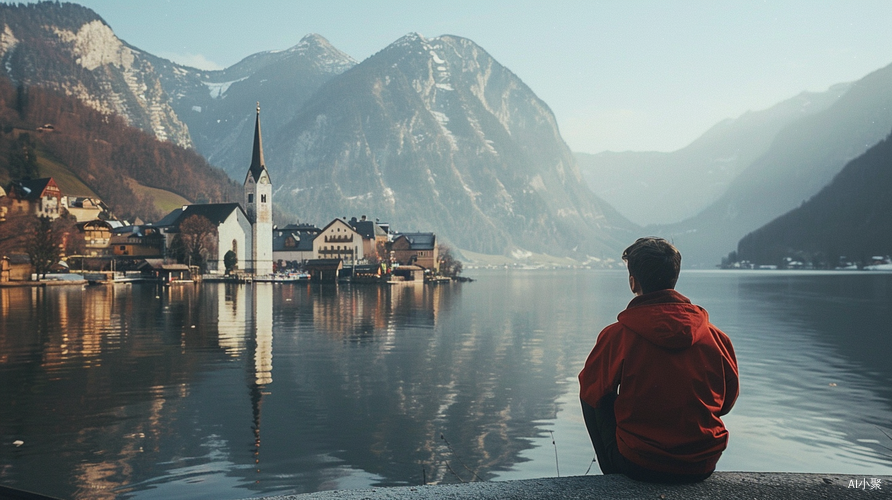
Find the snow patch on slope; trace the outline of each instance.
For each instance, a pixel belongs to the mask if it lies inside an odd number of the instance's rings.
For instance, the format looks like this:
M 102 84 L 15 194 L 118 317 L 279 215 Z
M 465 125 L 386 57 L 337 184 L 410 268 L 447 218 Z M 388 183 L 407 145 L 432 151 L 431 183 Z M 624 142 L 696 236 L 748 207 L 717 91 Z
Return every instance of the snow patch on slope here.
M 250 77 L 246 76 L 236 80 L 225 82 L 219 83 L 208 82 L 206 81 L 200 83 L 204 84 L 208 88 L 211 98 L 216 99 L 221 98 L 232 84 L 245 80 Z

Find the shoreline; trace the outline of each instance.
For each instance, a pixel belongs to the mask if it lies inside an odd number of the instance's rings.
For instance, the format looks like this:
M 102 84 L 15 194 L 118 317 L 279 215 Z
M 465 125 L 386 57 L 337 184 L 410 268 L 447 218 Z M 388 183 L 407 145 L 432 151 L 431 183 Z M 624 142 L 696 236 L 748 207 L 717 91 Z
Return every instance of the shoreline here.
M 443 485 L 387 487 L 356 490 L 339 490 L 291 495 L 256 497 L 265 500 L 367 500 L 385 499 L 392 500 L 413 499 L 511 499 L 515 500 L 538 499 L 648 499 L 754 499 L 766 500 L 779 499 L 789 500 L 810 499 L 861 499 L 888 498 L 892 489 L 892 475 L 872 475 L 765 472 L 716 472 L 704 482 L 685 485 L 670 485 L 638 482 L 621 475 L 600 475 L 483 482 Z
M 57 286 L 84 286 L 88 284 L 88 280 L 57 280 L 35 281 L 20 281 L 0 282 L 0 288 L 15 288 Z

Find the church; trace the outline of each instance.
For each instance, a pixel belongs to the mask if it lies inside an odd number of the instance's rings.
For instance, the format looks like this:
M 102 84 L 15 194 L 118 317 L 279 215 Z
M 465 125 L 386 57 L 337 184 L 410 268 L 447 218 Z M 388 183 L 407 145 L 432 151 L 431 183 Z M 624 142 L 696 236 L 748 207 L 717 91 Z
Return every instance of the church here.
M 225 272 L 224 257 L 231 250 L 236 257 L 236 269 L 257 276 L 273 274 L 273 244 L 272 189 L 271 179 L 264 160 L 260 122 L 260 107 L 258 102 L 256 113 L 255 131 L 251 163 L 244 181 L 244 205 L 236 203 L 202 204 L 185 205 L 173 211 L 156 223 L 165 237 L 165 247 L 169 249 L 173 239 L 180 231 L 180 224 L 191 216 L 196 215 L 206 218 L 216 227 L 216 245 L 207 258 L 207 271 L 212 274 L 221 274 Z

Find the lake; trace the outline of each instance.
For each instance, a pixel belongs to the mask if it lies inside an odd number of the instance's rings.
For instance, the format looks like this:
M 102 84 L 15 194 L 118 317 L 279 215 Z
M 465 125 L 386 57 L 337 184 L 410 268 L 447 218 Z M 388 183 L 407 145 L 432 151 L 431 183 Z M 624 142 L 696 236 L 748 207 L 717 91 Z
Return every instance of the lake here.
M 631 299 L 625 271 L 561 270 L 469 270 L 476 282 L 435 286 L 275 284 L 128 285 L 0 289 L 0 484 L 60 497 L 93 498 L 240 498 L 345 488 L 600 474 L 580 413 L 576 377 L 601 328 L 612 322 Z M 725 421 L 731 433 L 729 447 L 718 464 L 719 470 L 829 472 L 866 476 L 892 473 L 892 275 L 852 272 L 683 271 L 677 289 L 708 310 L 712 321 L 730 336 L 736 349 L 741 375 L 741 397 Z

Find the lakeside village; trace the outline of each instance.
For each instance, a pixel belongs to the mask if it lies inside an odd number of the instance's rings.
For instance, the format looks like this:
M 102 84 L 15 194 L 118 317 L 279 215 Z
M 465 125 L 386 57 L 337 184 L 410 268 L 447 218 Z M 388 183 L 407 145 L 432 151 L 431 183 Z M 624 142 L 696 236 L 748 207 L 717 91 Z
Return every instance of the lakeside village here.
M 52 178 L 12 181 L 5 190 L 0 186 L 0 225 L 6 225 L 6 233 L 21 232 L 19 244 L 0 256 L 0 286 L 32 285 L 36 281 L 46 284 L 48 275 L 57 283 L 98 283 L 154 281 L 170 284 L 205 280 L 242 282 L 311 280 L 317 282 L 345 281 L 388 284 L 444 283 L 459 278 L 462 266 L 431 232 L 396 232 L 387 224 L 364 216 L 335 218 L 322 228 L 307 223 L 274 227 L 272 220 L 272 182 L 264 162 L 258 105 L 252 159 L 244 184 L 244 203 L 191 204 L 177 208 L 153 224 L 113 220 L 105 203 L 94 197 L 65 195 Z M 68 222 L 68 231 L 58 229 L 60 219 Z M 12 227 L 26 220 L 32 227 Z

